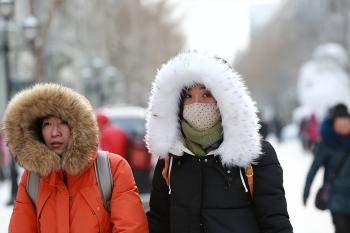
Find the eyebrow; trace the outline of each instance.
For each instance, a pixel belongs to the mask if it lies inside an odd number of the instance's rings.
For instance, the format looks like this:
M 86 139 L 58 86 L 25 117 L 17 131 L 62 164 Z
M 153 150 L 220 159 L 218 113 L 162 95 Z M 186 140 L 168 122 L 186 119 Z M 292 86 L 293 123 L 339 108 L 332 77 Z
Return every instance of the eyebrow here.
M 200 88 L 201 90 L 206 89 L 204 90 L 208 90 L 205 86 L 201 85 Z M 193 87 L 188 87 L 187 90 L 187 92 L 191 90 L 193 90 L 191 89 L 195 86 L 191 86 Z
M 45 126 L 43 125 L 47 123 L 47 121 L 45 120 L 43 120 L 41 124 L 41 127 Z

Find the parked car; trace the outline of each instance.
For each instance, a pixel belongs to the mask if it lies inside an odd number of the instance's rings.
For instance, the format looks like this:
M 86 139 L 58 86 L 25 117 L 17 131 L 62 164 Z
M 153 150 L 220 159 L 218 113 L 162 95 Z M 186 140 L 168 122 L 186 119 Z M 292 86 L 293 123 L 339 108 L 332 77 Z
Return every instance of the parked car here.
M 111 107 L 99 109 L 97 111 L 106 115 L 111 123 L 123 129 L 127 132 L 128 138 L 127 152 L 125 157 L 129 163 L 133 171 L 136 183 L 138 187 L 140 193 L 149 193 L 151 185 L 151 173 L 152 169 L 151 160 L 151 156 L 147 149 L 144 141 L 145 131 L 145 119 L 146 109 L 141 107 L 133 106 L 114 106 L 116 107 Z

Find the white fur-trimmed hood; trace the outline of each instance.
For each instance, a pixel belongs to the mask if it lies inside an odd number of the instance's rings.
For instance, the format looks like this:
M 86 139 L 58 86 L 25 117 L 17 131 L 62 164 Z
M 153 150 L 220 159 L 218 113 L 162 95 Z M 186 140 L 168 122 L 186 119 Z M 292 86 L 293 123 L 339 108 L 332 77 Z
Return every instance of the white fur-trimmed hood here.
M 260 136 L 258 132 L 259 126 L 256 107 L 239 75 L 233 71 L 229 65 L 217 58 L 195 52 L 186 52 L 178 55 L 162 66 L 158 72 L 153 83 L 146 120 L 146 143 L 149 150 L 154 156 L 167 157 L 170 150 L 183 140 L 178 117 L 182 89 L 197 83 L 201 83 L 207 87 L 215 98 L 221 114 L 224 133 L 224 139 L 220 146 L 215 150 L 215 154 L 220 155 L 223 164 L 229 166 L 239 166 L 243 167 L 255 161 L 259 156 L 261 152 L 261 147 Z

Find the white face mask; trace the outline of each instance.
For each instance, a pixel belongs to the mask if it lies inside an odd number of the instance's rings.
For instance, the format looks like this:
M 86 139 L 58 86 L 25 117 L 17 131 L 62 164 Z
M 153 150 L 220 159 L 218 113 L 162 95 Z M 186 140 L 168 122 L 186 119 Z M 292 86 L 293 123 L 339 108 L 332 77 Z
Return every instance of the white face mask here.
M 183 118 L 195 129 L 200 130 L 198 131 L 203 131 L 212 127 L 219 121 L 220 117 L 220 113 L 216 103 L 191 103 L 193 104 L 184 105 L 183 114 Z

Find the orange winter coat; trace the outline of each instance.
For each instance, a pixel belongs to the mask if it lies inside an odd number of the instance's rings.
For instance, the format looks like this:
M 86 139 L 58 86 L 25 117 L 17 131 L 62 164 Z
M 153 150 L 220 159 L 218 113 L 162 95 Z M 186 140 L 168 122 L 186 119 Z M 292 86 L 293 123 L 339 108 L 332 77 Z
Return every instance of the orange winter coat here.
M 113 182 L 110 206 L 110 213 L 105 210 L 96 179 L 93 163 L 96 159 L 98 144 L 98 127 L 96 117 L 93 109 L 86 98 L 73 90 L 56 84 L 46 84 L 42 83 L 17 93 L 10 101 L 4 114 L 3 127 L 6 142 L 10 149 L 14 159 L 27 170 L 22 175 L 9 227 L 9 233 L 140 233 L 148 233 L 148 228 L 146 218 L 130 167 L 122 157 L 110 153 L 109 157 Z M 70 132 L 69 140 L 64 151 L 59 155 L 48 147 L 42 138 L 42 119 L 48 116 L 56 116 L 68 125 Z M 36 172 L 41 175 L 38 191 L 37 210 L 34 206 L 26 190 L 28 171 Z
M 73 175 L 67 174 L 65 183 L 63 177 L 63 172 L 53 172 L 48 175 L 41 178 L 39 186 L 38 197 L 38 209 L 36 210 L 26 190 L 28 171 L 24 172 L 21 179 L 18 192 L 9 226 L 9 233 L 70 233 L 105 233 L 109 232 L 132 233 L 144 233 L 148 232 L 147 221 L 144 212 L 130 168 L 127 162 L 119 156 L 110 153 L 109 157 L 114 185 L 110 204 L 111 210 L 110 215 L 105 209 L 98 188 L 93 163 L 77 175 Z

